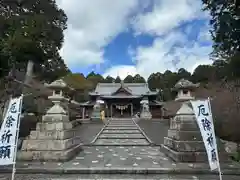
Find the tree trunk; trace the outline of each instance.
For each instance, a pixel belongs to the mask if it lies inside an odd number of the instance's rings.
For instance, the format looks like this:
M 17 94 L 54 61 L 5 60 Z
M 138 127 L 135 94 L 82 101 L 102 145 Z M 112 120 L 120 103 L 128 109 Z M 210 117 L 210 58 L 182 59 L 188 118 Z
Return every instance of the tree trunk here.
M 34 62 L 30 60 L 29 59 L 27 66 L 26 74 L 25 77 L 24 84 L 29 84 L 31 81 L 33 76 L 33 72 Z

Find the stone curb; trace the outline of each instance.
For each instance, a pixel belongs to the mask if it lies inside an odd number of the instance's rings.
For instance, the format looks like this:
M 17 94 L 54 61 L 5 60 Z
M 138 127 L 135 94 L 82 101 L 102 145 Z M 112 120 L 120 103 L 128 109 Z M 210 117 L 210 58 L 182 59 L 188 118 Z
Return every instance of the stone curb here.
M 56 168 L 33 168 L 27 167 L 25 168 L 17 168 L 16 171 L 17 174 L 162 174 L 183 175 L 193 175 L 191 174 L 198 175 L 218 175 L 218 172 L 216 171 L 211 172 L 210 170 L 206 169 L 185 169 L 159 168 L 60 168 L 62 167 Z M 239 175 L 240 177 L 240 170 L 238 169 L 224 169 L 226 170 L 222 170 L 222 174 L 225 175 Z M 8 167 L 10 168 L 2 168 L 0 169 L 0 173 L 12 173 L 12 168 Z
M 89 146 L 124 146 L 122 147 L 127 146 L 134 146 L 136 147 L 141 146 L 139 147 L 146 146 L 144 147 L 148 146 L 151 146 L 151 144 L 92 144 Z

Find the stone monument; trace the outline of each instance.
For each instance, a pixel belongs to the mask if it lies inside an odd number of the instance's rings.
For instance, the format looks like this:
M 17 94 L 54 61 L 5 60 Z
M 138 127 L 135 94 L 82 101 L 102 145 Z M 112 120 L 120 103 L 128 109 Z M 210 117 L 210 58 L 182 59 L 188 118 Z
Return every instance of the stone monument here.
M 199 86 L 194 84 L 189 81 L 182 79 L 175 86 L 175 90 L 178 90 L 178 95 L 175 101 L 181 101 L 182 103 L 181 108 L 177 112 L 174 118 L 170 123 L 170 127 L 167 137 L 164 137 L 164 143 L 161 148 L 164 153 L 173 160 L 177 162 L 208 162 L 205 147 L 201 135 L 199 128 L 196 121 L 194 112 L 190 104 L 190 100 L 195 99 L 191 95 L 190 91 Z M 224 153 L 220 153 L 220 159 L 225 160 L 227 159 Z
M 143 119 L 151 119 L 152 117 L 152 115 L 150 111 L 149 112 L 149 107 L 148 103 L 149 103 L 148 99 L 143 99 L 141 102 L 142 106 L 142 110 L 140 114 L 140 118 Z
M 37 125 L 36 130 L 32 130 L 30 134 L 23 142 L 21 150 L 18 153 L 17 158 L 20 160 L 24 160 L 35 161 L 33 160 L 42 161 L 66 161 L 74 157 L 80 150 L 80 138 L 78 135 L 78 124 L 76 120 L 70 121 L 69 118 L 69 110 L 68 108 L 69 100 L 63 96 L 65 91 L 69 89 L 67 85 L 64 81 L 60 79 L 50 84 L 46 84 L 47 87 L 53 90 L 53 95 L 48 97 L 54 104 L 46 113 L 42 118 L 42 122 L 38 122 Z

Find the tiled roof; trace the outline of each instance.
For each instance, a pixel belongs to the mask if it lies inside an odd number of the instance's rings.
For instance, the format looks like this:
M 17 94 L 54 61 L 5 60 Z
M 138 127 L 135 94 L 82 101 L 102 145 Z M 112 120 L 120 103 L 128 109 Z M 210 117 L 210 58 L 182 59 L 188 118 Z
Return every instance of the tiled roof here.
M 131 99 L 134 98 L 141 98 L 141 96 L 131 95 L 127 96 L 129 95 L 112 95 L 114 96 L 110 95 L 103 95 L 105 96 L 101 96 L 99 97 L 106 98 L 117 98 L 121 99 L 122 97 L 122 99 L 131 98 Z
M 90 95 L 111 95 L 115 92 L 121 87 L 121 83 L 98 83 L 98 84 L 95 89 L 95 91 L 90 93 Z M 158 93 L 150 91 L 147 83 L 124 83 L 124 87 L 128 88 L 129 91 L 130 89 L 131 94 L 134 95 L 138 96 L 139 95 L 153 95 Z

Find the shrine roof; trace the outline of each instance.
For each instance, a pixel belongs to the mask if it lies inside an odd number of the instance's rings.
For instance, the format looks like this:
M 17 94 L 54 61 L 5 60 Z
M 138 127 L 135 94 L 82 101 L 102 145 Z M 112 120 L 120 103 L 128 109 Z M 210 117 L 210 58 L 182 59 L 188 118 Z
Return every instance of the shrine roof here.
M 80 106 L 93 106 L 95 103 L 96 102 L 88 101 L 86 102 L 80 103 Z
M 109 98 L 107 99 L 111 98 L 115 98 L 122 99 L 120 98 L 125 99 L 130 99 L 128 98 L 132 99 L 135 98 L 141 98 L 142 96 L 126 95 L 102 95 L 104 96 L 99 96 L 103 98 Z
M 151 95 L 157 95 L 158 92 L 156 92 L 150 91 L 150 90 L 147 83 L 124 83 L 124 86 L 122 86 L 122 83 L 98 83 L 96 87 L 94 92 L 91 92 L 88 94 L 93 95 L 97 95 L 104 96 L 102 95 L 108 96 L 112 96 L 112 94 L 116 92 L 120 87 L 127 88 L 127 89 L 131 94 L 133 96 Z
M 159 106 L 160 105 L 161 106 L 165 103 L 160 101 L 154 100 L 153 101 L 149 101 L 149 105 L 158 105 Z

